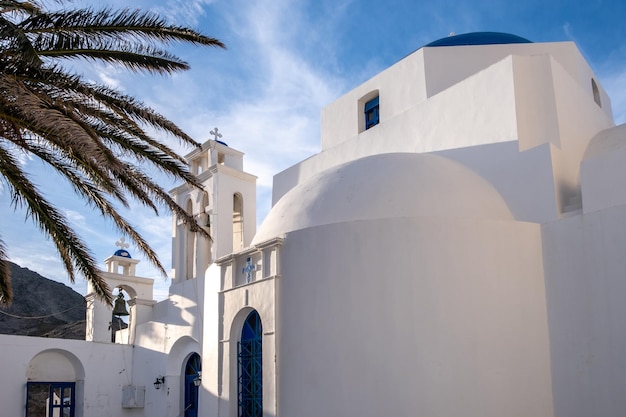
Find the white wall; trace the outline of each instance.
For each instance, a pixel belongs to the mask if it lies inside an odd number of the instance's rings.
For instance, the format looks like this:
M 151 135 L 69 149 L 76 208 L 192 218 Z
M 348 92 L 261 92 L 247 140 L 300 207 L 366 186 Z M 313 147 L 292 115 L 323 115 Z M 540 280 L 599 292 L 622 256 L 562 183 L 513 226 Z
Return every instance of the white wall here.
M 467 79 L 464 83 L 457 84 L 426 101 L 415 100 L 410 107 L 383 119 L 381 114 L 381 123 L 359 134 L 341 138 L 344 129 L 339 125 L 328 125 L 326 135 L 336 137 L 334 147 L 325 149 L 320 153 L 274 176 L 273 193 L 273 205 L 295 185 L 328 168 L 360 158 L 378 154 L 398 152 L 422 153 L 517 140 L 517 128 L 512 60 L 507 58 Z M 391 89 L 394 84 L 388 84 L 385 89 L 381 89 L 381 98 L 387 87 Z M 381 106 L 392 106 L 393 103 L 384 104 L 381 99 Z
M 609 417 L 626 415 L 626 397 L 623 392 L 626 385 L 626 333 L 623 328 L 626 315 L 626 282 L 624 275 L 626 264 L 624 249 L 626 242 L 626 206 L 620 205 L 586 214 L 572 217 L 542 227 L 551 351 L 555 413 L 556 417 Z
M 131 368 L 133 350 L 131 346 L 96 343 L 82 341 L 18 336 L 1 335 L 0 340 L 0 351 L 5 352 L 0 357 L 0 368 L 2 368 L 2 388 L 0 392 L 0 404 L 2 404 L 2 414 L 8 416 L 21 416 L 25 414 L 27 375 L 34 381 L 55 382 L 76 382 L 79 392 L 76 398 L 77 404 L 77 417 L 109 417 L 113 410 L 121 415 L 122 386 L 133 383 Z M 73 369 L 68 369 L 68 358 L 55 365 L 64 369 L 49 368 L 48 364 L 32 359 L 44 352 L 39 358 L 49 359 L 54 357 L 73 358 L 77 363 L 77 367 L 83 369 L 84 375 L 76 375 Z M 123 415 L 132 416 L 139 415 L 130 410 Z M 149 401 L 152 397 L 147 393 L 145 398 Z M 46 365 L 46 370 L 40 371 L 42 365 Z M 71 378 L 73 373 L 76 379 Z
M 277 329 L 279 380 L 279 415 L 322 416 L 430 415 L 480 417 L 495 416 L 553 416 L 552 387 L 539 225 L 527 223 L 425 217 L 341 223 L 302 230 L 287 234 L 284 245 Z
M 626 125 L 621 125 L 615 128 L 603 131 L 594 138 L 587 149 L 581 168 L 581 184 L 583 195 L 583 209 L 586 214 L 600 209 L 626 204 L 626 194 L 624 190 L 623 181 L 626 176 Z

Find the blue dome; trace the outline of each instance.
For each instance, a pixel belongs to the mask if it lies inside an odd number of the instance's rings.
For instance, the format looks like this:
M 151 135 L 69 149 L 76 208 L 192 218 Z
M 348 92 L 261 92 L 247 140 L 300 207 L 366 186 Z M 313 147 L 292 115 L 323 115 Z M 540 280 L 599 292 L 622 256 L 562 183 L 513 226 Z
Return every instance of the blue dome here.
M 127 251 L 123 249 L 119 249 L 113 254 L 116 256 L 124 257 L 127 258 L 131 258 L 131 256 L 128 251 Z
M 496 32 L 473 32 L 471 33 L 450 36 L 434 41 L 424 46 L 427 47 L 454 46 L 473 45 L 509 44 L 522 43 L 532 43 L 530 40 L 511 34 Z

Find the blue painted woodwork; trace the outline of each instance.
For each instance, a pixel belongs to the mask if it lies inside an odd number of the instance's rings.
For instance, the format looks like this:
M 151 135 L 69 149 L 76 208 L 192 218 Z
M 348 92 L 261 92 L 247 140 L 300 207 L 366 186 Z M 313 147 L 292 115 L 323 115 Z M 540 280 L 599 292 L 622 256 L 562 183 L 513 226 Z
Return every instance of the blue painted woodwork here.
M 188 360 L 185 369 L 185 386 L 184 417 L 198 417 L 198 401 L 199 387 L 195 386 L 194 381 L 197 378 L 201 377 L 201 358 L 197 353 L 193 353 Z
M 27 382 L 27 388 L 26 417 L 37 417 L 41 416 L 50 417 L 75 417 L 75 382 Z M 44 415 L 47 407 L 48 414 Z
M 365 121 L 365 128 L 368 129 L 378 124 L 379 122 L 379 98 L 378 96 L 373 99 L 367 102 L 364 107 Z
M 252 311 L 245 320 L 241 335 L 241 340 L 238 344 L 238 399 L 239 417 L 260 417 L 263 415 L 262 396 L 262 325 L 259 315 L 256 311 Z

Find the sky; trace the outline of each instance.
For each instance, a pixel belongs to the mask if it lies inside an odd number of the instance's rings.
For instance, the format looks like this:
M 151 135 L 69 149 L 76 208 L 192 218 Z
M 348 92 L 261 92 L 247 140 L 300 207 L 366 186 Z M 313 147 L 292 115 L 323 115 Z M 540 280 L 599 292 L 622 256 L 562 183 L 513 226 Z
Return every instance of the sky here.
M 192 65 L 190 70 L 169 76 L 138 74 L 111 65 L 77 62 L 65 64 L 89 80 L 113 87 L 142 101 L 177 124 L 200 143 L 212 137 L 208 133 L 217 126 L 227 144 L 245 153 L 244 170 L 257 176 L 257 224 L 261 223 L 270 208 L 272 175 L 320 151 L 319 125 L 321 108 L 427 43 L 449 35 L 481 31 L 512 33 L 536 42 L 572 41 L 576 43 L 611 98 L 616 125 L 626 122 L 626 4 L 623 0 L 532 0 L 528 1 L 490 0 L 424 2 L 415 0 L 163 0 L 85 1 L 75 0 L 70 6 L 129 8 L 155 11 L 174 24 L 187 26 L 219 39 L 227 45 L 227 50 L 172 44 L 167 49 Z M 80 278 L 72 286 L 54 248 L 21 209 L 12 206 L 6 185 L 0 181 L 0 237 L 5 241 L 10 261 L 71 286 L 81 294 L 86 294 L 86 282 Z M 65 213 L 98 260 L 102 261 L 114 252 L 121 234 L 87 207 L 56 174 L 45 168 L 40 161 L 24 156 L 25 168 L 45 195 Z M 137 205 L 131 205 L 130 210 L 123 213 L 154 248 L 168 272 L 171 266 L 171 217 L 165 210 L 159 217 Z M 170 282 L 145 260 L 137 266 L 137 275 L 155 278 L 155 299 L 166 298 Z M 183 154 L 191 151 L 164 137 L 164 141 Z M 163 178 L 163 185 L 167 190 L 176 185 Z M 129 249 L 134 258 L 142 259 L 132 245 Z

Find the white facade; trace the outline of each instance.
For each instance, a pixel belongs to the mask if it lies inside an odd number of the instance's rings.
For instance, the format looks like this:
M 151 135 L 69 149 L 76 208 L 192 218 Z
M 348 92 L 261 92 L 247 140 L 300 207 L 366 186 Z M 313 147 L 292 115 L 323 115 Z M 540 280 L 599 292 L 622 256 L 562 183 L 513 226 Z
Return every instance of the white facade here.
M 115 345 L 102 339 L 111 308 L 94 302 L 88 313 L 88 342 L 1 336 L 0 348 L 12 353 L 3 356 L 3 389 L 0 396 L 8 415 L 24 415 L 27 381 L 75 382 L 76 416 L 239 416 L 257 406 L 263 408 L 243 415 L 284 416 L 538 416 L 555 417 L 620 416 L 626 414 L 626 335 L 621 326 L 626 312 L 626 258 L 622 253 L 626 243 L 626 127 L 613 125 L 610 100 L 573 42 L 555 43 L 506 43 L 423 47 L 323 109 L 320 153 L 274 176 L 273 207 L 259 229 L 255 230 L 255 177 L 243 171 L 243 154 L 212 139 L 187 157 L 192 170 L 206 187 L 204 191 L 181 186 L 171 191 L 178 202 L 206 226 L 214 241 L 198 238 L 173 219 L 173 283 L 167 301 L 153 303 L 150 279 L 135 277 L 128 259 L 108 258 L 106 278 L 130 296 L 130 322 Z M 366 129 L 366 110 L 378 98 L 377 123 Z M 198 398 L 189 409 L 189 382 L 201 376 Z M 201 357 L 201 373 L 185 372 L 193 355 Z M 165 379 L 159 391 L 152 384 L 161 375 Z M 256 360 L 239 354 L 249 348 Z

